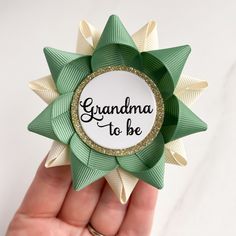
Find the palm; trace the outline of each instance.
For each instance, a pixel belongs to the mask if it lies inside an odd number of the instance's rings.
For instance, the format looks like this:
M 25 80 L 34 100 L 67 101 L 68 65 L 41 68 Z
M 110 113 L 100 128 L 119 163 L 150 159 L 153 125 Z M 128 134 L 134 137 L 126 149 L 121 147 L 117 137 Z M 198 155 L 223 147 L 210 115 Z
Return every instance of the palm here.
M 91 235 L 88 230 L 87 226 L 90 222 L 96 230 L 106 235 L 126 235 L 145 236 L 149 235 L 151 227 L 157 191 L 152 187 L 140 181 L 132 194 L 129 204 L 121 205 L 106 182 L 102 179 L 94 183 L 80 191 L 76 193 L 71 187 L 70 171 L 69 167 L 58 167 L 45 169 L 42 164 L 39 169 L 34 180 L 25 197 L 21 206 L 15 215 L 8 229 L 7 236 L 30 235 L 35 236 L 39 235 L 74 236 L 87 236 Z
M 17 216 L 14 220 L 15 222 L 20 220 L 21 224 L 19 229 L 14 230 L 14 222 L 13 224 L 8 232 L 9 235 L 20 235 L 21 232 L 25 234 L 22 235 L 54 235 L 63 236 L 74 235 L 78 234 L 83 236 L 90 235 L 88 231 L 82 228 L 78 228 L 72 225 L 66 223 L 56 218 L 40 218 L 26 219 L 22 219 L 20 215 L 19 218 Z
M 55 218 L 48 218 L 50 219 L 45 218 L 25 219 L 21 220 L 19 216 L 19 220 L 21 221 L 21 228 L 16 231 L 10 229 L 8 233 L 10 234 L 8 235 L 20 235 L 20 231 L 24 232 L 23 236 L 24 235 L 56 235 L 61 236 L 76 235 L 87 236 L 91 235 L 88 230 L 86 226 L 86 228 L 78 227 L 74 226 L 62 221 L 62 220 Z M 17 218 L 14 220 L 18 220 Z

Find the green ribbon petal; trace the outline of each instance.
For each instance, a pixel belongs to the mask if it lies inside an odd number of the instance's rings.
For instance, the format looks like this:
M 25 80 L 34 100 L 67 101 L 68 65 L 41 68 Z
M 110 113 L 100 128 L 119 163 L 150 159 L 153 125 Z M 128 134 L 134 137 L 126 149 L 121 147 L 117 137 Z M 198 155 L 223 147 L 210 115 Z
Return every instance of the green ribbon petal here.
M 53 102 L 52 119 L 53 119 L 61 115 L 66 112 L 70 111 L 71 103 L 72 98 L 74 93 L 72 92 L 69 93 L 61 95 Z
M 44 50 L 47 61 L 53 78 L 55 82 L 57 88 L 60 94 L 62 94 L 74 91 L 82 80 L 87 76 L 92 73 L 91 65 L 90 61 L 92 56 L 84 56 L 79 54 L 62 51 L 56 49 L 50 48 L 45 48 Z
M 165 140 L 165 143 L 169 142 L 194 133 L 204 131 L 207 129 L 207 124 L 204 122 L 198 117 L 182 102 L 175 96 L 173 95 L 172 97 L 165 101 L 165 116 L 163 124 L 161 131 Z
M 92 149 L 84 143 L 76 133 L 75 133 L 71 139 L 70 144 L 71 149 L 75 156 L 85 165 L 90 168 L 98 170 L 106 171 L 110 171 L 114 169 L 118 166 L 118 164 L 115 157 L 106 155 L 98 152 Z
M 71 165 L 73 184 L 73 188 L 76 190 L 80 190 L 99 179 L 106 175 L 110 171 L 95 170 L 97 169 L 90 168 L 83 163 L 76 157 L 72 151 L 71 154 Z
M 75 131 L 73 126 L 71 122 L 71 119 L 70 112 L 66 112 L 61 115 L 57 117 L 52 120 L 52 124 L 54 131 L 58 138 L 62 143 L 67 144 L 69 143 L 70 139 L 74 133 Z
M 70 109 L 72 97 L 73 97 L 73 93 L 68 93 L 60 96 L 53 102 L 53 106 L 51 120 L 52 118 L 52 124 L 54 132 L 60 141 L 65 144 L 68 144 L 72 136 L 75 132 L 74 128 L 72 124 L 71 119 Z
M 67 52 L 59 50 L 53 48 L 46 47 L 44 50 L 45 55 L 50 71 L 52 75 L 53 80 L 56 82 L 61 71 L 64 66 L 68 63 L 80 57 L 81 57 L 81 55 L 74 53 Z
M 164 185 L 164 179 L 165 163 L 165 159 L 164 152 L 163 154 L 157 163 L 151 168 L 150 169 L 137 172 L 133 172 L 132 174 L 138 178 L 141 179 L 146 182 L 155 187 L 159 189 L 162 189 Z
M 161 133 L 159 133 L 152 143 L 149 145 L 144 149 L 138 152 L 133 155 L 122 157 L 118 157 L 117 160 L 122 168 L 127 171 L 129 172 L 138 178 L 143 180 L 148 183 L 158 188 L 162 188 L 163 186 L 164 172 L 165 157 L 164 159 L 164 140 Z
M 58 140 L 58 139 L 54 131 L 51 120 L 51 116 L 53 108 L 53 104 L 50 104 L 28 125 L 28 130 L 41 135 L 49 138 L 54 140 Z
M 91 65 L 90 64 L 91 56 L 83 56 L 81 57 L 76 59 L 70 62 L 64 66 L 60 74 L 59 75 L 57 82 L 57 88 L 59 92 L 63 94 L 64 93 L 70 92 L 75 90 L 82 80 L 90 74 L 92 73 Z
M 141 59 L 140 54 L 134 42 L 129 34 L 120 20 L 118 16 L 113 15 L 109 17 L 109 18 L 95 50 L 92 56 L 91 64 L 93 71 L 103 67 L 112 66 L 118 66 L 120 65 L 131 66 L 135 68 L 141 68 Z
M 95 168 L 101 170 L 112 170 L 118 167 L 118 162 L 117 162 L 115 157 L 111 156 L 95 151 L 96 150 L 91 149 L 89 162 L 89 166 L 92 168 Z
M 191 51 L 190 46 L 186 45 L 177 47 L 164 49 L 145 52 L 141 53 L 143 60 L 143 72 L 152 78 L 157 85 L 161 92 L 164 99 L 166 99 L 172 95 L 176 86 L 190 51 Z
M 28 129 L 31 131 L 55 140 L 60 141 L 65 144 L 68 144 L 70 139 L 71 138 L 75 131 L 73 126 L 71 122 L 70 109 L 70 104 L 73 94 L 74 93 L 68 93 L 60 96 L 52 103 L 41 113 L 29 124 Z

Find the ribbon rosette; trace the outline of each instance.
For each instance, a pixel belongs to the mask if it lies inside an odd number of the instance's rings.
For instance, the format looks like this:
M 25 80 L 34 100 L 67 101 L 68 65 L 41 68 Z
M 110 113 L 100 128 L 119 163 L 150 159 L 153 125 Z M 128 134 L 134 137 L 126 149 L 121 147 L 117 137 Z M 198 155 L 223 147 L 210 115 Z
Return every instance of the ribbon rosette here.
M 117 16 L 110 16 L 102 34 L 86 21 L 81 21 L 79 32 L 76 53 L 72 53 L 49 48 L 44 49 L 51 75 L 35 81 L 30 82 L 30 86 L 43 100 L 49 104 L 46 109 L 35 118 L 29 125 L 29 130 L 54 140 L 45 165 L 49 167 L 64 165 L 71 165 L 73 184 L 74 190 L 79 190 L 100 178 L 104 176 L 119 199 L 123 204 L 127 201 L 138 180 L 141 179 L 159 189 L 163 187 L 164 167 L 166 163 L 181 165 L 187 165 L 185 150 L 181 138 L 194 133 L 206 130 L 207 125 L 192 112 L 189 107 L 207 86 L 207 82 L 197 80 L 187 76 L 181 75 L 184 65 L 190 52 L 190 46 L 182 46 L 164 49 L 158 49 L 158 43 L 156 27 L 156 23 L 152 21 L 148 23 L 131 37 Z M 71 105 L 75 91 L 85 78 L 100 69 L 111 66 L 125 66 L 139 70 L 150 78 L 160 91 L 164 105 L 164 119 L 159 131 L 150 144 L 130 155 L 114 156 L 97 151 L 85 143 L 76 130 L 73 124 L 71 114 Z

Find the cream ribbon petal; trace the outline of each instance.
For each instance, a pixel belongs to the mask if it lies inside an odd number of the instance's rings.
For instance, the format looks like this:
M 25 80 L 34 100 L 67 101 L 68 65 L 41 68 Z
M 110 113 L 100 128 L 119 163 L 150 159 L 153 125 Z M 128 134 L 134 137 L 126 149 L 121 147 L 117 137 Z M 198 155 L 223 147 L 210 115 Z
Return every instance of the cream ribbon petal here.
M 56 99 L 59 95 L 59 94 L 56 87 L 54 82 L 51 76 L 50 75 L 45 77 L 32 81 L 29 82 L 29 87 L 41 98 L 48 104 L 49 104 Z
M 191 106 L 197 99 L 205 88 L 207 88 L 208 84 L 207 81 L 199 80 L 196 79 L 192 77 L 184 75 L 181 75 L 180 79 L 178 83 L 174 92 L 175 95 L 184 103 L 188 106 Z
M 155 21 L 150 21 L 139 30 L 137 32 L 132 35 L 132 37 L 137 47 L 140 52 L 147 51 L 155 50 L 159 48 L 159 45 L 157 31 L 157 25 Z
M 203 90 L 208 86 L 207 82 L 205 81 L 198 80 L 189 76 L 183 75 L 181 75 L 180 79 L 175 89 L 174 94 L 184 103 L 188 106 L 191 106 L 197 99 L 200 95 Z M 165 144 L 165 149 L 166 163 L 179 165 L 183 166 L 187 165 L 186 154 L 184 146 L 182 139 L 179 139 Z
M 45 167 L 50 168 L 48 167 L 62 166 L 66 165 L 70 165 L 69 147 L 66 145 L 56 141 L 53 141 L 53 143 L 50 150 L 45 163 Z
M 165 145 L 165 150 L 164 148 L 165 156 L 165 162 L 169 164 L 173 164 L 183 166 L 187 165 L 186 154 L 185 150 L 184 145 L 181 139 L 177 139 L 177 140 L 172 141 L 166 144 Z
M 86 21 L 84 20 L 80 22 L 80 23 L 77 40 L 76 51 L 77 53 L 85 55 L 91 55 L 93 52 L 97 44 L 101 34 L 96 28 Z
M 105 177 L 107 181 L 118 198 L 122 204 L 128 203 L 127 202 L 134 188 L 138 181 L 138 179 L 127 172 L 120 168 L 118 168 L 108 173 Z

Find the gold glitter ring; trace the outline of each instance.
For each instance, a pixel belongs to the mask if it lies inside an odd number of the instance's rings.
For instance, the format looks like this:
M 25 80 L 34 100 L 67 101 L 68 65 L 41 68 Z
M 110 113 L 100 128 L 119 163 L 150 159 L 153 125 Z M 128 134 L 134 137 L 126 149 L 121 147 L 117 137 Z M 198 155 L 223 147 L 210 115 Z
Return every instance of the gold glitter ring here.
M 89 147 L 99 152 L 107 155 L 121 157 L 127 155 L 131 155 L 143 149 L 151 143 L 157 135 L 162 125 L 164 118 L 164 106 L 163 99 L 159 90 L 154 82 L 145 74 L 138 70 L 131 67 L 125 66 L 110 66 L 99 69 L 86 77 L 79 85 L 74 94 L 71 105 L 71 112 L 72 122 L 75 129 L 78 134 L 85 144 L 86 143 Z M 81 94 L 86 85 L 93 79 L 98 76 L 102 74 L 111 71 L 126 71 L 134 74 L 145 81 L 150 88 L 154 95 L 156 104 L 156 115 L 154 123 L 151 130 L 144 139 L 135 145 L 127 148 L 119 149 L 114 149 L 106 148 L 96 143 L 87 135 L 83 129 L 79 118 L 78 109 L 78 103 L 80 99 Z

